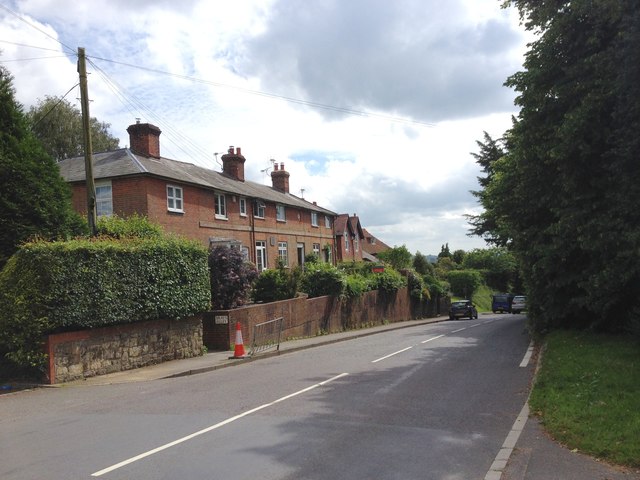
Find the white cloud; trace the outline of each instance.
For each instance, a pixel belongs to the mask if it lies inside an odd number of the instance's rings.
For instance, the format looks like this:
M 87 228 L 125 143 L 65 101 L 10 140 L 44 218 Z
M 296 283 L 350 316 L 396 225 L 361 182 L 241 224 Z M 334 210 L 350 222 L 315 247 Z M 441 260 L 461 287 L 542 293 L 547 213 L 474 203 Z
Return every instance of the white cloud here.
M 162 128 L 161 150 L 165 156 L 216 168 L 214 153 L 225 152 L 229 145 L 241 146 L 247 159 L 246 176 L 256 181 L 270 182 L 262 170 L 271 165 L 270 158 L 284 163 L 290 174 L 291 191 L 339 213 L 358 213 L 364 226 L 389 245 L 406 245 L 412 251 L 435 255 L 443 244 L 465 249 L 484 246 L 480 239 L 467 237 L 466 213 L 478 213 L 478 206 L 468 190 L 477 189 L 478 168 L 470 154 L 485 130 L 497 138 L 510 126 L 514 94 L 502 85 L 507 76 L 520 69 L 526 36 L 518 29 L 515 12 L 501 9 L 496 0 L 454 0 L 445 3 L 432 0 L 371 0 L 292 2 L 273 0 L 246 0 L 231 2 L 114 1 L 22 0 L 9 5 L 23 20 L 0 8 L 0 61 L 14 74 L 18 100 L 28 107 L 46 95 L 62 95 L 77 82 L 75 51 L 81 45 L 98 68 L 90 67 L 91 114 L 110 125 L 123 146 L 129 143 L 126 128 L 137 116 Z M 348 108 L 372 115 L 345 114 L 329 107 Z M 55 53 L 15 44 L 56 49 Z M 57 54 L 59 58 L 24 60 Z M 310 102 L 324 104 L 327 108 L 312 108 Z M 302 100 L 298 104 L 280 97 Z M 401 116 L 405 122 L 388 119 Z

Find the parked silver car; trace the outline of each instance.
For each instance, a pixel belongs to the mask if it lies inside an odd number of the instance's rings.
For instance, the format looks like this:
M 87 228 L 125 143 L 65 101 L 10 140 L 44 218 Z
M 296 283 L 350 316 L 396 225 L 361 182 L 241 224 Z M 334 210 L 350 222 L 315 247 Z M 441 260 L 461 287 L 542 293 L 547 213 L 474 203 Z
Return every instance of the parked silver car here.
M 527 309 L 526 306 L 526 296 L 514 296 L 511 305 L 511 312 L 515 314 L 517 314 Z

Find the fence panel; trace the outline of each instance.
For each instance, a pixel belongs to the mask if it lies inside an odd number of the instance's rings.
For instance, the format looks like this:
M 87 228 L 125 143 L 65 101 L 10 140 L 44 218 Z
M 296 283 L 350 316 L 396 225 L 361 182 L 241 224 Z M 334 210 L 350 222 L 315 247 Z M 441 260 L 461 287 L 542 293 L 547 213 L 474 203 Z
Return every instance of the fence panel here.
M 283 316 L 275 319 L 254 325 L 253 332 L 252 341 L 249 355 L 253 356 L 259 353 L 267 351 L 274 348 L 279 351 L 283 321 Z

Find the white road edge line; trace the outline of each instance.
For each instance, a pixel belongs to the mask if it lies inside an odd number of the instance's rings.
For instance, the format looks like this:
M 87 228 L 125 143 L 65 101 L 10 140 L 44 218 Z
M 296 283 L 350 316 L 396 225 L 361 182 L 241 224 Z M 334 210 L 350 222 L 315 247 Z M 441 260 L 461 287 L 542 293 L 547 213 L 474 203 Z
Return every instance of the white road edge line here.
M 406 351 L 412 348 L 413 348 L 413 346 L 409 346 L 411 347 L 408 347 L 390 354 L 372 361 L 371 363 L 376 363 L 388 358 Z
M 500 480 L 503 472 L 528 419 L 529 411 L 528 399 L 524 405 L 520 413 L 515 421 L 500 450 L 496 456 L 489 470 L 483 480 Z
M 272 402 L 260 406 L 230 418 L 211 426 L 181 438 L 123 461 L 92 474 L 93 477 L 98 477 L 110 472 L 167 449 L 219 428 L 263 409 L 269 407 L 286 400 L 324 385 L 350 374 L 343 373 L 329 379 L 306 388 L 286 396 L 280 398 Z
M 421 342 L 421 344 L 424 344 L 437 339 L 446 336 L 443 334 L 436 336 L 428 339 Z
M 533 341 L 531 341 L 526 353 L 521 363 L 520 363 L 519 367 L 524 368 L 528 366 L 530 360 L 533 353 L 534 348 L 534 344 Z

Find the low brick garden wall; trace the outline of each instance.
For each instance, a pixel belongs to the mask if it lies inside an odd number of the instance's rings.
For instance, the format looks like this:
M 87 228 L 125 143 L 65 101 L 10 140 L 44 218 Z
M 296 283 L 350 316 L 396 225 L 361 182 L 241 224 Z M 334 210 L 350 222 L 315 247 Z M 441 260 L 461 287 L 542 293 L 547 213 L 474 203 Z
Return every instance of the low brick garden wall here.
M 48 382 L 52 384 L 66 382 L 150 365 L 172 360 L 198 356 L 203 353 L 202 330 L 202 314 L 179 320 L 159 320 L 48 335 L 46 342 L 46 350 L 49 360 Z
M 322 332 L 331 333 L 374 325 L 436 316 L 441 310 L 447 312 L 448 302 L 444 299 L 436 304 L 432 301 L 417 305 L 411 299 L 407 288 L 402 288 L 389 298 L 376 291 L 370 291 L 355 299 L 341 300 L 332 296 L 326 296 L 313 298 L 299 297 L 293 299 L 261 304 L 250 305 L 231 310 L 223 310 L 206 312 L 203 317 L 203 343 L 211 350 L 228 350 L 235 339 L 235 328 L 238 321 L 241 325 L 244 345 L 249 346 L 252 341 L 253 327 L 257 324 L 283 316 L 283 341 L 289 338 L 297 338 L 314 336 Z

